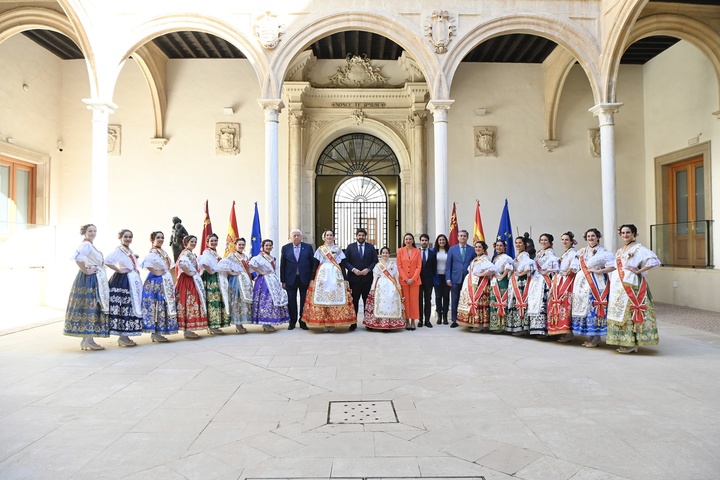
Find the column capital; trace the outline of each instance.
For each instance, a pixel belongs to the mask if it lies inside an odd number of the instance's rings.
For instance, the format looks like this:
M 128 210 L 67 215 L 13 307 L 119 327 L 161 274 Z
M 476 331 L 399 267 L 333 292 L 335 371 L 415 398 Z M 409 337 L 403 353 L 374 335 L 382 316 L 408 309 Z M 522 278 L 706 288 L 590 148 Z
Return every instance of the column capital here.
M 114 103 L 108 100 L 97 99 L 93 98 L 86 99 L 82 99 L 83 103 L 86 103 L 87 109 L 93 111 L 93 113 L 109 114 L 114 113 L 114 111 L 118 109 L 118 106 Z
M 265 121 L 278 122 L 278 118 L 281 111 L 285 106 L 285 105 L 282 99 L 258 99 L 258 104 L 262 107 L 265 112 Z
M 447 113 L 450 108 L 455 101 L 447 99 L 448 100 L 432 100 L 428 102 L 427 106 L 433 115 L 435 123 L 440 122 L 447 122 Z
M 428 115 L 426 110 L 420 110 L 418 111 L 414 111 L 412 114 L 412 119 L 416 127 L 424 126 L 425 123 Z
M 618 112 L 623 103 L 600 103 L 587 110 L 594 115 L 598 117 L 600 126 L 614 125 L 614 114 Z

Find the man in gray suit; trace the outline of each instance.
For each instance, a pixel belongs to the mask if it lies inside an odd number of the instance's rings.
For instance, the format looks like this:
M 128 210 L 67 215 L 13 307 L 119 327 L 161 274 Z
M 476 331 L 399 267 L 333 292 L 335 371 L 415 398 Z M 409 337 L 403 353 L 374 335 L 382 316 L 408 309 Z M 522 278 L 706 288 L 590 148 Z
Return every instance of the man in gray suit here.
M 467 242 L 469 235 L 468 231 L 461 229 L 458 233 L 458 238 L 459 244 L 451 247 L 448 251 L 446 265 L 446 273 L 447 285 L 451 287 L 451 328 L 457 328 L 457 313 L 460 294 L 464 278 L 467 274 L 469 265 L 476 255 L 474 249 Z

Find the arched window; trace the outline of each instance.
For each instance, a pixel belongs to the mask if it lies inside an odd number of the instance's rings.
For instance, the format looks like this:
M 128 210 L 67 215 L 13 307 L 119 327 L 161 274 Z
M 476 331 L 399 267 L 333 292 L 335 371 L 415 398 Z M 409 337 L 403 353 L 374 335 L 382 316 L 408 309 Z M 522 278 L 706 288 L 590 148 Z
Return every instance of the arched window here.
M 334 212 L 336 237 L 338 245 L 347 245 L 355 240 L 355 233 L 358 228 L 365 228 L 368 232 L 367 241 L 377 247 L 387 245 L 387 216 L 388 208 L 387 195 L 383 187 L 376 181 L 370 177 L 356 176 L 345 181 L 337 189 L 334 200 Z
M 378 138 L 368 134 L 360 133 L 354 133 L 341 136 L 329 144 L 322 153 L 317 163 L 316 174 L 321 175 L 351 176 L 358 175 L 399 175 L 400 171 L 399 163 L 395 154 L 387 144 Z

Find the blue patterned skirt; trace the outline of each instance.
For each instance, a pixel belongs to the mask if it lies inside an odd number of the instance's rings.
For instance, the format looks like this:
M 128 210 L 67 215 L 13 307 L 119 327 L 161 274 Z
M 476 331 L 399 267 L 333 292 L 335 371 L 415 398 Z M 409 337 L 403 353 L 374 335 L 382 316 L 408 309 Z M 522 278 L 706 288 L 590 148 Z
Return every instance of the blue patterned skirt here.
M 228 297 L 231 322 L 234 324 L 252 323 L 252 304 L 244 302 L 242 296 L 240 289 L 240 283 L 238 280 L 238 276 L 232 275 L 228 275 Z
M 597 307 L 592 307 L 593 302 L 596 300 L 591 292 L 589 301 L 591 306 L 586 317 L 574 316 L 572 318 L 572 328 L 573 334 L 581 336 L 605 336 L 607 333 L 607 322 L 606 318 L 600 317 L 597 316 Z
M 143 325 L 143 331 L 148 333 L 169 334 L 174 334 L 178 333 L 178 326 L 176 317 L 170 315 L 168 312 L 167 302 L 164 295 L 163 288 L 163 277 L 149 273 L 143 286 L 142 299 Z
M 87 336 L 108 337 L 108 314 L 102 312 L 99 296 L 97 279 L 96 275 L 86 275 L 79 270 L 71 289 L 65 316 L 64 334 L 70 336 L 83 337 Z
M 253 291 L 252 324 L 265 324 L 276 325 L 290 322 L 288 307 L 286 306 L 277 307 L 274 304 L 264 276 L 259 276 L 255 283 Z
M 110 295 L 109 334 L 114 335 L 137 336 L 142 334 L 142 318 L 134 314 L 129 280 L 127 274 L 122 274 L 115 272 L 109 281 Z

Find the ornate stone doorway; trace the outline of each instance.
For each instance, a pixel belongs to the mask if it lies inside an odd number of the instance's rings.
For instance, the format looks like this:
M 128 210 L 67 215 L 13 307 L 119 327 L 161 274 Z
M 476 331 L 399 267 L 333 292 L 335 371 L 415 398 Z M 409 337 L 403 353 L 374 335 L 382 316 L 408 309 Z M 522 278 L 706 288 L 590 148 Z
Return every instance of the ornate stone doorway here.
M 400 167 L 396 155 L 386 143 L 373 135 L 362 133 L 351 133 L 340 137 L 329 144 L 321 154 L 316 167 L 316 176 L 315 238 L 319 241 L 323 230 L 330 228 L 335 231 L 338 245 L 343 247 L 355 240 L 355 231 L 362 227 L 368 231 L 368 241 L 377 247 L 388 246 L 393 253 L 398 245 Z

